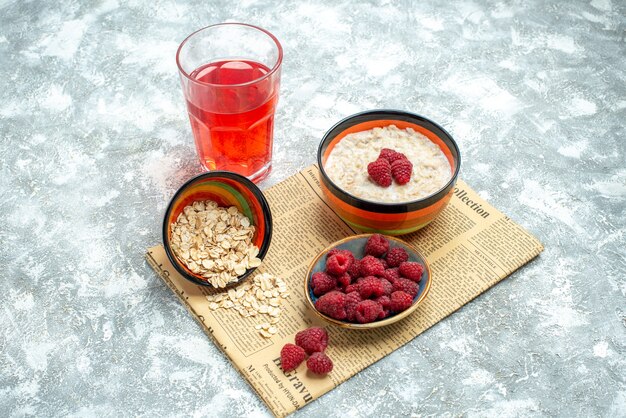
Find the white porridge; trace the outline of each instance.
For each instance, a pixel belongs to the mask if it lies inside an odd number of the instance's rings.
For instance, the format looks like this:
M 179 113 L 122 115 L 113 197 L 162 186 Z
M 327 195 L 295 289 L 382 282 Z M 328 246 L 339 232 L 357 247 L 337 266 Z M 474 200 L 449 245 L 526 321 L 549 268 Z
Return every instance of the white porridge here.
M 440 148 L 426 137 L 410 128 L 400 129 L 393 125 L 382 128 L 376 128 L 347 135 L 334 146 L 324 166 L 327 175 L 338 187 L 353 195 L 367 200 L 388 203 L 406 202 L 426 197 L 440 190 L 451 179 L 451 172 L 449 162 Z M 401 186 L 394 181 L 389 187 L 381 187 L 369 178 L 367 168 L 368 164 L 376 160 L 383 148 L 389 148 L 404 154 L 413 165 L 410 182 Z

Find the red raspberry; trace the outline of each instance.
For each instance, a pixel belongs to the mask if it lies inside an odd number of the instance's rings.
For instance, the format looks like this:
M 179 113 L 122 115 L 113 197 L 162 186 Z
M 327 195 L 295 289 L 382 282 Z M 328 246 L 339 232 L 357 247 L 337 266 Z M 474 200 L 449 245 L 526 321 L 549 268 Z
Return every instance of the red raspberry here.
M 349 250 L 342 250 L 342 253 L 349 258 L 349 265 L 348 270 L 350 269 L 355 262 L 356 260 L 353 253 Z
M 341 249 L 337 248 L 332 248 L 326 255 L 326 259 L 327 259 L 336 254 L 342 251 Z
M 348 294 L 353 292 L 357 292 L 358 294 L 358 285 L 357 283 L 353 283 L 345 287 L 345 293 Z
M 382 306 L 383 310 L 389 310 L 390 308 L 391 300 L 389 296 L 385 295 L 384 295 L 374 299 L 374 300 Z
M 347 271 L 350 266 L 351 262 L 352 262 L 350 258 L 346 253 L 342 251 L 335 254 L 328 258 L 326 264 L 326 272 L 335 276 L 339 276 L 343 275 Z
M 280 355 L 281 361 L 281 366 L 283 371 L 287 372 L 291 371 L 295 369 L 304 361 L 306 357 L 306 353 L 304 349 L 296 345 L 288 343 L 281 349 Z
M 357 322 L 362 323 L 368 323 L 372 322 L 376 320 L 383 310 L 382 306 L 378 303 L 372 300 L 364 300 L 358 303 L 356 307 L 356 318 Z
M 354 279 L 360 277 L 360 260 L 359 260 L 355 258 L 352 263 L 348 270 L 348 274 Z
M 370 255 L 376 257 L 381 257 L 386 253 L 389 248 L 389 241 L 383 235 L 379 234 L 372 234 L 368 239 L 365 246 L 365 254 Z
M 337 285 L 337 280 L 327 274 L 323 272 L 317 272 L 312 275 L 310 284 L 312 289 L 315 296 L 320 296 L 330 291 L 335 289 Z
M 384 268 L 380 260 L 370 255 L 363 258 L 360 262 L 360 272 L 363 277 L 370 276 L 382 276 L 384 272 Z
M 372 276 L 367 276 L 359 281 L 358 286 L 360 296 L 365 299 L 371 297 L 377 297 L 382 295 L 386 292 L 383 284 L 379 278 Z
M 346 319 L 351 322 L 354 322 L 356 319 L 356 305 L 363 300 L 360 295 L 358 291 L 354 291 L 347 294 L 345 300 L 346 300 L 345 304 L 347 317 Z
M 383 148 L 380 153 L 378 158 L 381 158 L 386 159 L 391 165 L 395 160 L 400 159 L 406 159 L 406 156 L 402 153 L 400 153 L 392 149 L 384 148 Z
M 315 307 L 318 311 L 335 319 L 342 320 L 346 318 L 345 303 L 345 294 L 338 291 L 332 291 L 321 296 L 315 303 Z
M 327 259 L 334 255 L 339 254 L 343 254 L 349 258 L 351 263 L 354 262 L 355 258 L 353 254 L 350 250 L 345 250 L 337 248 L 332 248 L 326 255 L 326 259 Z
M 387 280 L 388 279 L 381 278 L 379 279 L 382 285 L 384 292 L 383 294 L 386 295 L 390 295 L 394 290 L 392 283 Z
M 333 370 L 333 365 L 332 361 L 324 352 L 318 352 L 311 355 L 307 361 L 307 367 L 312 373 L 323 375 L 328 373 Z
M 390 300 L 390 304 L 389 306 L 392 311 L 396 312 L 400 312 L 405 310 L 409 308 L 413 303 L 413 297 L 409 294 L 403 291 L 396 291 L 391 294 Z
M 402 262 L 399 267 L 399 272 L 402 277 L 406 278 L 415 282 L 420 282 L 424 269 L 421 263 L 415 262 Z
M 367 169 L 369 175 L 372 180 L 377 184 L 383 187 L 389 187 L 392 182 L 391 165 L 387 160 L 379 158 L 375 161 L 368 164 Z
M 391 163 L 391 170 L 393 178 L 398 184 L 403 185 L 410 181 L 413 165 L 408 159 L 404 158 L 402 159 L 398 159 Z
M 414 297 L 418 294 L 418 287 L 417 283 L 407 279 L 403 278 L 398 278 L 393 284 L 394 290 L 398 291 L 402 291 Z
M 408 253 L 404 248 L 400 247 L 391 248 L 387 253 L 385 258 L 387 262 L 390 267 L 398 267 L 402 263 L 408 261 Z
M 383 266 L 384 269 L 388 269 L 389 267 L 388 262 L 383 258 L 379 258 L 380 261 Z
M 389 281 L 389 282 L 393 284 L 395 280 L 399 279 L 400 275 L 398 271 L 398 268 L 391 268 L 385 270 L 382 277 Z
M 341 287 L 345 289 L 348 285 L 350 285 L 352 280 L 351 276 L 347 273 L 344 273 L 343 275 L 337 278 L 337 282 Z
M 320 352 L 325 350 L 328 344 L 328 335 L 325 329 L 320 327 L 312 327 L 301 331 L 296 334 L 295 339 L 296 344 L 303 349 L 307 354 L 311 354 L 315 352 Z

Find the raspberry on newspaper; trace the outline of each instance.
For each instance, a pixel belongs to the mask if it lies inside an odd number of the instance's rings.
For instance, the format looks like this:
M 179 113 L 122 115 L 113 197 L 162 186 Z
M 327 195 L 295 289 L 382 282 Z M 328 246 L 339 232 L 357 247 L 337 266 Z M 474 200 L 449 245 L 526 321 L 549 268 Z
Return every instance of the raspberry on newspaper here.
M 328 373 L 333 370 L 333 365 L 332 361 L 325 353 L 321 352 L 316 352 L 310 356 L 306 363 L 309 370 L 315 374 L 324 375 Z
M 321 352 L 325 350 L 328 344 L 328 335 L 325 329 L 320 327 L 312 327 L 301 331 L 296 334 L 295 339 L 296 345 L 302 348 L 308 355 L 316 352 Z
M 310 356 L 307 361 L 307 368 L 314 373 L 322 375 L 326 374 L 332 370 L 334 364 L 324 352 L 328 344 L 328 335 L 325 329 L 320 327 L 312 327 L 301 331 L 296 334 L 295 339 L 296 344 L 288 343 L 283 346 L 280 352 L 281 367 L 285 373 L 295 370 L 307 357 L 307 353 Z
M 288 372 L 293 370 L 297 368 L 306 358 L 306 353 L 304 349 L 299 346 L 289 343 L 281 349 L 280 355 L 281 361 L 281 366 L 284 372 Z

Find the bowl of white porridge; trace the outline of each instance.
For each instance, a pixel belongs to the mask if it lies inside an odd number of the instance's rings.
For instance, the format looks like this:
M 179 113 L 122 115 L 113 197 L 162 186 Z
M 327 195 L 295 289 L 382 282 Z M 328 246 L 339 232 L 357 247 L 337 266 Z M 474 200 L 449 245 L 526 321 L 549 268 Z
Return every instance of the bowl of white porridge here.
M 382 109 L 366 111 L 346 118 L 334 125 L 324 136 L 319 146 L 317 158 L 324 198 L 343 220 L 355 229 L 366 232 L 377 232 L 389 235 L 400 235 L 416 231 L 431 222 L 444 208 L 451 198 L 460 167 L 460 152 L 452 136 L 436 123 L 422 116 L 404 111 Z

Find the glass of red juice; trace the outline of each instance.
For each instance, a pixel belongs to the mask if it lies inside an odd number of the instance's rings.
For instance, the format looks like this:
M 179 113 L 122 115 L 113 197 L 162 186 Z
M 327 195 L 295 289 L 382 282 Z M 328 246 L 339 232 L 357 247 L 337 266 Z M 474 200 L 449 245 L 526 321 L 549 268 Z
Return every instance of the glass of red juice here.
M 256 182 L 265 178 L 271 170 L 274 118 L 278 97 L 283 50 L 276 37 L 264 29 L 251 25 L 239 23 L 223 23 L 206 27 L 191 34 L 180 45 L 177 52 L 177 63 L 197 151 L 202 165 L 208 170 L 227 170 L 241 174 Z

